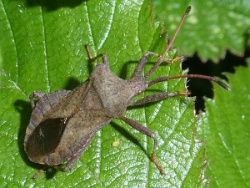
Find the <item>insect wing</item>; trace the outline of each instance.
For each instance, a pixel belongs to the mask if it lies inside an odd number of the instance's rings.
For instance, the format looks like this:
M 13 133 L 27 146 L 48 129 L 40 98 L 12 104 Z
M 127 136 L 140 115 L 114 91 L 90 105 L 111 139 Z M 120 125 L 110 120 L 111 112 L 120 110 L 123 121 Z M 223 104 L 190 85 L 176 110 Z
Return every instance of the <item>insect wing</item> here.
M 106 116 L 106 115 L 99 97 L 92 86 L 91 82 L 87 81 L 72 91 L 58 91 L 44 95 L 37 103 L 32 113 L 31 119 L 26 132 L 24 146 L 30 160 L 37 163 L 49 165 L 49 166 L 62 164 L 68 161 L 80 152 L 84 151 L 90 143 L 93 138 L 95 133 L 103 126 L 110 122 L 112 118 Z
M 82 110 L 76 114 L 73 118 L 65 119 L 56 118 L 54 119 L 49 119 L 39 125 L 36 129 L 31 135 L 26 144 L 26 150 L 29 154 L 29 158 L 33 161 L 41 164 L 52 165 L 57 165 L 62 164 L 68 161 L 73 157 L 81 150 L 82 153 L 88 146 L 97 130 L 110 122 L 111 118 L 106 117 L 104 111 L 98 110 Z M 85 148 L 84 150 L 81 148 Z

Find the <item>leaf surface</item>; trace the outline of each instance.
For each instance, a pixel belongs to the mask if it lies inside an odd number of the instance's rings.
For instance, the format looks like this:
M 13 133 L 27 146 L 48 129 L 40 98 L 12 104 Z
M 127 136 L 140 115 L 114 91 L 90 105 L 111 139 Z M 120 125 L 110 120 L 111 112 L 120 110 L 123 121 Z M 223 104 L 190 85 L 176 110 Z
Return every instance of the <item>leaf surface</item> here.
M 250 18 L 249 14 L 250 10 L 250 1 L 246 0 L 237 1 L 229 0 L 219 0 L 203 1 L 193 0 L 189 1 L 161 0 L 152 0 L 152 2 L 155 7 L 156 17 L 160 20 L 165 20 L 165 27 L 172 36 L 182 16 L 182 10 L 188 6 L 192 6 L 192 10 L 177 39 L 176 40 L 175 46 L 178 46 L 183 55 L 193 55 L 196 51 L 203 61 L 205 61 L 209 59 L 217 62 L 225 56 L 227 48 L 234 54 L 239 56 L 243 56 L 245 48 L 245 39 L 250 36 L 247 33 L 250 27 Z
M 87 1 L 55 1 L 12 1 L 2 0 L 0 4 L 0 40 L 2 65 L 1 69 L 0 102 L 0 136 L 1 150 L 0 163 L 1 169 L 0 182 L 1 186 L 18 187 L 37 187 L 70 187 L 74 186 L 85 187 L 117 187 L 124 185 L 131 187 L 199 187 L 206 184 L 203 178 L 204 168 L 204 144 L 196 140 L 196 125 L 197 119 L 193 117 L 193 100 L 180 96 L 136 109 L 130 109 L 124 114 L 146 126 L 156 133 L 159 142 L 157 153 L 158 160 L 166 172 L 165 176 L 160 175 L 159 171 L 150 160 L 150 155 L 153 143 L 151 139 L 126 125 L 119 120 L 115 120 L 98 132 L 93 142 L 70 172 L 65 173 L 48 170 L 47 174 L 43 173 L 34 181 L 30 178 L 42 167 L 29 161 L 23 149 L 23 140 L 31 113 L 31 108 L 29 102 L 29 96 L 34 90 L 46 93 L 63 89 L 73 89 L 89 77 L 94 65 L 89 63 L 84 45 L 89 43 L 93 56 L 105 52 L 108 56 L 111 69 L 115 74 L 125 79 L 129 78 L 132 74 L 140 57 L 147 51 L 151 51 L 161 54 L 165 47 L 165 37 L 160 36 L 162 29 L 160 23 L 155 23 L 151 7 L 147 1 L 137 0 L 115 1 L 111 0 L 99 1 L 95 0 Z M 184 80 L 172 80 L 151 88 L 145 95 L 163 91 L 185 91 Z M 172 64 L 163 64 L 149 79 L 165 75 L 181 75 L 179 61 Z M 155 63 L 155 58 L 151 58 L 146 68 L 147 71 Z M 176 56 L 175 50 L 168 54 L 168 59 Z M 120 144 L 116 147 L 112 147 L 112 143 L 118 139 Z
M 217 92 L 220 88 L 215 87 L 216 93 L 214 100 L 207 100 L 207 106 L 206 104 L 207 113 L 202 115 L 202 122 L 198 132 L 200 137 L 207 142 L 206 145 L 206 153 L 209 163 L 207 170 L 206 177 L 211 177 L 211 187 L 249 187 L 250 183 L 250 174 L 249 170 L 250 166 L 249 160 L 250 151 L 249 147 L 250 137 L 249 138 L 250 131 L 249 120 L 250 114 L 249 110 L 250 104 L 250 80 L 248 76 L 250 72 L 249 68 L 239 67 L 234 75 L 232 74 L 228 75 L 231 89 L 231 92 Z

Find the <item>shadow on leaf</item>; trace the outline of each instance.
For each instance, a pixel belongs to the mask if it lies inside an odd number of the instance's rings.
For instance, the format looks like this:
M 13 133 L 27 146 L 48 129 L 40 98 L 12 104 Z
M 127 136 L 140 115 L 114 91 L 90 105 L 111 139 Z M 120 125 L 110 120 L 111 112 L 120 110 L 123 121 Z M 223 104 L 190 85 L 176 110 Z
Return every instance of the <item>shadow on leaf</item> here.
M 18 136 L 18 144 L 19 152 L 22 158 L 27 165 L 38 170 L 39 170 L 45 166 L 38 164 L 34 163 L 29 160 L 27 155 L 24 149 L 24 145 L 23 144 L 27 126 L 28 126 L 31 113 L 31 106 L 29 102 L 22 100 L 17 100 L 14 104 L 16 110 L 20 113 L 21 117 L 20 126 Z M 53 178 L 55 173 L 56 173 L 56 170 L 50 170 L 50 167 L 49 170 L 46 171 L 46 178 L 48 179 Z M 30 178 L 32 178 L 31 176 Z
M 62 7 L 68 7 L 73 8 L 77 6 L 82 5 L 80 4 L 89 0 L 57 0 L 53 1 L 49 0 L 26 0 L 26 5 L 29 7 L 40 6 L 45 7 L 47 11 L 53 11 L 58 9 Z
M 122 135 L 128 139 L 133 143 L 138 146 L 139 146 L 139 147 L 150 159 L 150 155 L 149 157 L 148 153 L 138 140 L 137 138 L 136 138 L 129 132 L 125 129 L 119 125 L 113 122 L 110 123 L 112 127 L 116 130 Z

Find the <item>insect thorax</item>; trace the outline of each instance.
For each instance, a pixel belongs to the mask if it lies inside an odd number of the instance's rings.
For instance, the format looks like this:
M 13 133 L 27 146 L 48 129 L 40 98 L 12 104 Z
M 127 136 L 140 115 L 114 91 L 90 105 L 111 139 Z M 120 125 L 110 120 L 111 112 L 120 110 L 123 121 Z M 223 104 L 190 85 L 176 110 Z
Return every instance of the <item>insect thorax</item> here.
M 118 117 L 125 112 L 128 104 L 131 99 L 132 98 L 142 92 L 146 89 L 147 85 L 145 78 L 141 77 L 131 80 L 124 80 L 113 74 L 110 70 L 109 66 L 106 64 L 101 63 L 103 64 L 98 64 L 93 71 L 91 75 L 90 79 L 93 83 L 93 85 L 98 94 L 101 99 L 104 108 L 105 108 L 107 116 L 114 118 L 114 117 Z

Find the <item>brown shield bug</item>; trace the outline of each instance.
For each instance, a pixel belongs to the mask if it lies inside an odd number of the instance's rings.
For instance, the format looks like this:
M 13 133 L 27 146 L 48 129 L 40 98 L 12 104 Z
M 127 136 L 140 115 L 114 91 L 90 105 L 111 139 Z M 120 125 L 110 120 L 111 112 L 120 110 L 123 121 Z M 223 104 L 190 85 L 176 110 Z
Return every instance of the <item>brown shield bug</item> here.
M 183 22 L 190 11 L 192 7 L 188 7 L 173 37 L 165 51 L 158 59 L 151 69 L 143 76 L 142 75 L 147 60 L 150 55 L 157 55 L 154 53 L 148 52 L 142 56 L 132 76 L 129 80 L 124 80 L 118 77 L 111 72 L 107 56 L 103 53 L 93 58 L 87 45 L 86 47 L 90 61 L 94 61 L 98 58 L 102 57 L 102 63 L 97 64 L 90 76 L 89 79 L 72 91 L 65 90 L 61 90 L 46 94 L 39 92 L 34 92 L 30 96 L 31 105 L 33 110 L 24 141 L 24 147 L 29 159 L 36 163 L 43 164 L 47 167 L 53 167 L 62 171 L 67 171 L 71 169 L 82 154 L 87 148 L 93 139 L 96 132 L 115 118 L 122 120 L 132 127 L 144 134 L 152 138 L 154 142 L 153 150 L 151 156 L 152 161 L 157 167 L 162 175 L 164 171 L 156 158 L 157 138 L 154 132 L 135 121 L 123 116 L 128 106 L 137 106 L 161 100 L 180 95 L 188 95 L 188 92 L 163 92 L 147 96 L 135 102 L 131 102 L 133 98 L 142 93 L 149 87 L 157 83 L 178 78 L 198 78 L 211 80 L 217 83 L 229 91 L 228 86 L 216 79 L 212 77 L 201 75 L 191 74 L 179 76 L 166 76 L 147 81 L 147 79 L 164 60 L 172 45 Z M 35 179 L 44 169 L 41 169 L 33 178 Z M 59 166 L 66 163 L 65 169 Z M 34 98 L 39 99 L 35 105 Z

